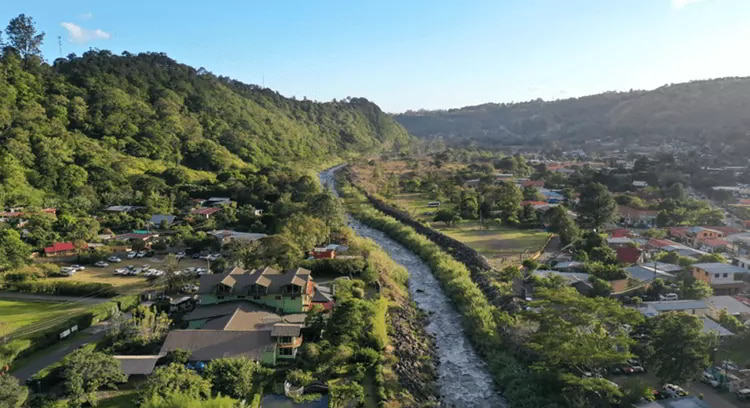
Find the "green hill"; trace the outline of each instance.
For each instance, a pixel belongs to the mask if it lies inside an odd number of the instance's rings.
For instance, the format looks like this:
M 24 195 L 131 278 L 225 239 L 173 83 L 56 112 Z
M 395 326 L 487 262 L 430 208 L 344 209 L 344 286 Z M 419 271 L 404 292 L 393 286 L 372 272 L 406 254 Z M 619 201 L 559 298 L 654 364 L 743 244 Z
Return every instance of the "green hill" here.
M 116 201 L 119 190 L 134 182 L 134 177 L 145 174 L 161 178 L 169 184 L 180 178 L 195 181 L 215 178 L 217 173 L 233 170 L 254 171 L 265 167 L 281 165 L 316 167 L 341 157 L 396 147 L 410 142 L 408 133 L 374 104 L 362 98 L 322 103 L 287 98 L 272 90 L 242 83 L 178 63 L 159 53 L 113 55 L 107 51 L 90 51 L 79 57 L 60 58 L 50 66 L 33 55 L 22 59 L 14 49 L 6 47 L 0 60 L 0 205 L 41 205 L 55 199 L 63 201 L 83 195 L 104 203 Z
M 484 146 L 516 144 L 535 146 L 549 146 L 551 142 L 569 146 L 578 146 L 582 142 L 595 140 L 612 142 L 620 146 L 636 145 L 640 146 L 682 142 L 698 148 L 707 147 L 720 148 L 729 154 L 744 155 L 750 152 L 750 141 L 746 136 L 750 131 L 750 78 L 725 78 L 664 86 L 651 91 L 614 92 L 549 102 L 538 100 L 523 103 L 503 104 L 490 104 L 440 111 L 413 111 L 394 117 L 413 134 L 423 138 L 438 137 L 463 143 L 472 142 Z

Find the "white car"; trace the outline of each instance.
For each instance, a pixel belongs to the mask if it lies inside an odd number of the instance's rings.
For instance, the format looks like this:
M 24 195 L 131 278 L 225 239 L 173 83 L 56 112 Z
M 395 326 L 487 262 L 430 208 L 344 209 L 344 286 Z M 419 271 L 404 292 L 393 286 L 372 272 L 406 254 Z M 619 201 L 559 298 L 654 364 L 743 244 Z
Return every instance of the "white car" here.
M 74 264 L 69 267 L 76 271 L 85 270 L 85 267 L 81 265 Z
M 139 258 L 142 258 L 146 256 L 147 252 L 143 251 L 139 251 L 141 252 L 138 252 L 136 256 Z
M 670 397 L 672 398 L 676 398 L 686 396 L 688 395 L 686 391 L 681 387 L 673 384 L 665 384 L 663 388 L 664 393 Z
M 95 263 L 94 266 L 101 267 L 105 267 L 109 266 L 109 264 L 103 261 L 99 261 Z
M 199 288 L 197 285 L 191 284 L 187 284 L 182 287 L 182 291 L 186 293 L 192 293 L 197 292 Z
M 191 273 L 195 273 L 197 270 L 197 268 L 195 267 L 188 267 L 187 269 L 186 267 L 186 272 Z
M 117 268 L 119 269 L 115 269 L 115 272 L 114 270 L 113 274 L 118 275 L 125 275 L 128 273 L 127 269 L 121 268 Z
M 122 261 L 122 259 L 118 257 L 114 256 L 110 256 L 108 259 L 108 261 L 114 263 L 118 263 Z
M 60 273 L 66 276 L 73 276 L 76 272 L 76 270 L 72 268 L 68 267 L 64 267 L 60 269 Z
M 149 264 L 143 264 L 141 267 L 144 269 L 148 269 L 152 266 Z
M 134 269 L 130 269 L 127 274 L 130 276 L 136 276 L 140 274 L 141 272 L 141 268 L 132 268 Z
M 720 382 L 709 372 L 704 371 L 701 380 L 704 383 L 711 386 L 713 388 L 717 388 L 720 386 Z
M 136 257 L 138 253 L 135 251 L 131 251 L 126 254 L 127 258 L 130 259 L 136 258 Z
M 175 254 L 175 257 L 178 261 L 186 256 L 185 252 L 181 251 Z

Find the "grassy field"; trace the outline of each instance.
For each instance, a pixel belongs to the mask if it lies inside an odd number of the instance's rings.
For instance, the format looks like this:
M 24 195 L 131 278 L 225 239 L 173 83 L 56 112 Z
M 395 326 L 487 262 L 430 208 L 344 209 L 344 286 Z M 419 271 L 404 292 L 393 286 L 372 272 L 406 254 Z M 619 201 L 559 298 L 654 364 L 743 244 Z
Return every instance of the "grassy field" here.
M 491 265 L 500 268 L 512 261 L 517 262 L 523 259 L 524 255 L 535 253 L 543 248 L 549 236 L 547 232 L 540 230 L 530 230 L 501 226 L 491 227 L 485 230 L 476 220 L 467 220 L 450 227 L 441 222 L 433 222 L 435 208 L 430 208 L 426 206 L 430 200 L 418 193 L 411 194 L 399 194 L 390 201 L 409 212 L 414 218 L 424 222 L 428 222 L 432 227 L 470 246 L 488 259 Z M 441 208 L 451 208 L 451 203 L 441 203 Z
M 45 321 L 53 322 L 57 318 L 64 316 L 72 316 L 77 313 L 85 311 L 86 305 L 48 302 L 37 302 L 10 300 L 4 300 L 0 299 L 0 337 L 9 334 L 25 326 L 39 323 Z
M 447 235 L 468 245 L 487 258 L 494 267 L 501 267 L 509 262 L 522 260 L 524 256 L 540 251 L 544 246 L 550 233 L 539 230 L 530 230 L 507 227 L 492 227 L 488 229 L 482 228 L 477 221 L 464 221 L 454 226 L 448 227 L 438 223 L 433 223 L 433 227 Z

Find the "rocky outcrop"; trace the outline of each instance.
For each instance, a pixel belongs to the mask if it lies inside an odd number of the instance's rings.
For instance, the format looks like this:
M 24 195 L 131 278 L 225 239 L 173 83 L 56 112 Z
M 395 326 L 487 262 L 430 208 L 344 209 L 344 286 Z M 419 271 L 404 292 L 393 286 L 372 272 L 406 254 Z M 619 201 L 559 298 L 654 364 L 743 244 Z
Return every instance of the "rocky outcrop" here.
M 413 397 L 418 406 L 438 406 L 439 392 L 436 384 L 437 368 L 439 362 L 434 338 L 423 329 L 427 326 L 426 316 L 413 305 L 407 304 L 390 306 L 388 312 L 389 334 L 389 346 L 393 355 L 399 359 L 392 367 L 399 379 L 399 383 L 408 390 Z

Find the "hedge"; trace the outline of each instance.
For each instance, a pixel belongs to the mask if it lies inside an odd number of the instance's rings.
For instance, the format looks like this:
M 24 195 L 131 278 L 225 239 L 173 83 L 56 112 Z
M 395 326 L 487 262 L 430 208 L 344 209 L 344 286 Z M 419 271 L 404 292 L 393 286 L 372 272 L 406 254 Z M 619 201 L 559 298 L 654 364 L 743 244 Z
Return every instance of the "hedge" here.
M 463 263 L 459 262 L 426 237 L 418 233 L 414 229 L 375 209 L 368 201 L 366 197 L 350 186 L 340 186 L 340 194 L 346 199 L 347 207 L 352 216 L 371 227 L 381 231 L 413 252 L 427 264 L 463 317 L 462 322 L 468 337 L 477 351 L 485 360 L 496 383 L 511 407 L 541 407 L 554 405 L 554 396 L 545 394 L 537 376 L 528 369 L 529 362 L 523 362 L 514 353 L 513 347 L 502 333 L 503 329 L 511 324 L 513 319 L 509 314 L 490 304 L 476 283 L 472 280 L 470 271 Z
M 335 259 L 303 260 L 300 265 L 303 268 L 311 270 L 314 274 L 344 276 L 348 276 L 355 277 L 360 275 L 365 270 L 367 263 L 364 258 L 344 259 Z
M 117 292 L 111 284 L 91 282 L 83 282 L 59 280 L 45 280 L 41 281 L 31 281 L 17 282 L 11 286 L 20 292 L 54 295 L 83 296 L 106 298 L 117 296 Z

